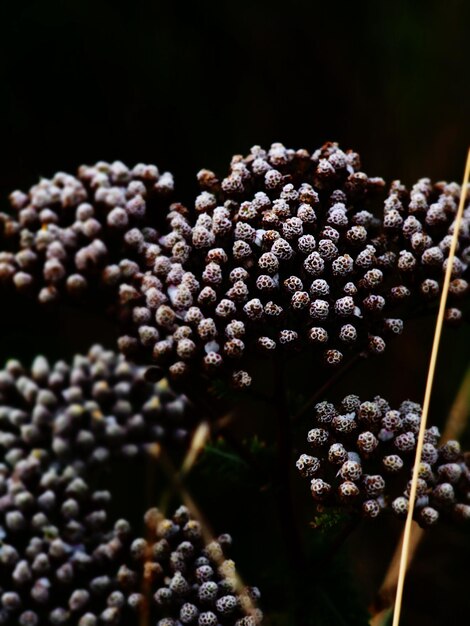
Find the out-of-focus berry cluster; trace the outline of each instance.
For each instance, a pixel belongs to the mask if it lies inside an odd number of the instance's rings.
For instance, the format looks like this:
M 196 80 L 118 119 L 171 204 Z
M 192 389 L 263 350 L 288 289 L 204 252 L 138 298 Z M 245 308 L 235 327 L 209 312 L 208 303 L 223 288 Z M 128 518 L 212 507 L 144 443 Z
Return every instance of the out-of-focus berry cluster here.
M 261 614 L 253 605 L 259 594 L 256 589 L 243 588 L 237 579 L 233 561 L 225 559 L 224 551 L 232 540 L 225 534 L 216 541 L 204 541 L 200 524 L 191 518 L 185 506 L 178 509 L 170 521 L 153 509 L 146 514 L 146 538 L 135 534 L 126 520 L 120 518 L 114 525 L 109 522 L 106 509 L 111 497 L 109 491 L 93 491 L 73 467 L 46 463 L 39 453 L 31 452 L 28 457 L 17 462 L 13 470 L 4 464 L 0 468 L 0 527 L 1 531 L 0 568 L 0 624 L 24 626 L 61 625 L 96 626 L 100 624 L 136 626 L 148 617 L 156 626 L 175 626 L 179 624 L 253 626 L 261 621 Z
M 137 271 L 136 258 L 154 259 L 159 254 L 157 225 L 164 221 L 166 201 L 173 190 L 173 176 L 167 172 L 160 174 L 157 166 L 140 164 L 131 169 L 118 161 L 113 163 L 99 162 L 92 166 L 81 166 L 76 176 L 59 172 L 50 179 L 42 179 L 26 193 L 15 191 L 9 196 L 13 214 L 0 213 L 0 240 L 2 247 L 0 254 L 0 284 L 14 286 L 19 292 L 34 295 L 44 304 L 54 302 L 65 296 L 80 299 L 91 291 L 96 297 L 100 287 L 116 288 L 119 283 L 130 278 Z
M 106 530 L 108 526 L 106 509 L 110 499 L 110 493 L 106 491 L 92 491 L 72 466 L 47 463 L 48 452 L 44 450 L 35 450 L 14 463 L 12 459 L 0 468 L 0 524 L 2 532 L 0 554 L 0 624 L 28 626 L 77 623 L 85 604 L 94 603 L 94 597 L 106 591 L 99 586 L 112 560 L 106 555 L 107 541 Z
M 185 396 L 175 394 L 164 380 L 154 384 L 144 380 L 144 369 L 127 362 L 122 356 L 95 344 L 86 356 L 76 355 L 71 364 L 60 361 L 51 366 L 44 357 L 37 357 L 29 371 L 16 360 L 10 360 L 0 374 L 0 447 L 6 460 L 16 461 L 39 447 L 56 459 L 87 465 L 106 462 L 110 456 L 132 457 L 154 442 L 184 443 L 195 425 L 195 418 Z
M 201 523 L 191 518 L 187 507 L 180 507 L 171 519 L 167 519 L 156 509 L 149 510 L 145 516 L 146 536 L 125 541 L 119 538 L 118 559 L 120 566 L 116 576 L 117 585 L 121 594 L 121 618 L 124 625 L 137 623 L 133 617 L 139 609 L 145 611 L 149 623 L 159 626 L 176 626 L 180 624 L 192 624 L 200 626 L 218 626 L 222 624 L 237 626 L 254 626 L 261 622 L 262 613 L 254 606 L 259 597 L 259 589 L 244 587 L 237 575 L 234 562 L 225 557 L 232 541 L 229 535 L 221 535 L 217 540 L 205 539 Z
M 146 536 L 142 539 L 123 518 L 112 524 L 107 511 L 112 495 L 107 491 L 94 489 L 89 482 L 94 465 L 105 465 L 114 457 L 131 459 L 156 441 L 174 445 L 184 441 L 194 425 L 185 396 L 176 396 L 162 380 L 155 385 L 145 381 L 142 368 L 127 363 L 123 356 L 94 345 L 87 356 L 76 356 L 71 366 L 61 361 L 51 367 L 44 357 L 37 357 L 29 371 L 12 359 L 0 373 L 0 446 L 4 463 L 0 464 L 0 624 L 20 626 L 64 625 L 95 626 L 101 624 L 138 626 L 144 617 L 157 626 L 176 626 L 180 624 L 256 626 L 261 620 L 261 614 L 255 607 L 258 591 L 241 587 L 232 561 L 224 557 L 231 538 L 224 534 L 216 541 L 207 540 L 200 523 L 192 519 L 185 507 L 179 508 L 171 521 L 154 509 L 145 515 Z
M 134 331 L 121 338 L 120 347 L 127 353 L 145 351 L 147 358 L 166 366 L 174 378 L 200 370 L 212 375 L 230 374 L 236 386 L 249 386 L 250 376 L 243 368 L 245 357 L 256 350 L 270 354 L 279 349 L 294 349 L 307 343 L 317 348 L 329 365 L 341 362 L 344 353 L 353 346 L 381 353 L 385 343 L 375 333 L 386 324 L 394 332 L 399 332 L 400 323 L 384 318 L 385 301 L 381 294 L 383 277 L 373 238 L 379 234 L 380 223 L 366 207 L 384 186 L 383 179 L 369 177 L 360 170 L 358 154 L 340 150 L 336 144 L 327 144 L 312 154 L 304 150 L 291 150 L 274 143 L 269 152 L 255 146 L 247 158 L 233 157 L 228 177 L 219 182 L 214 173 L 204 170 L 197 176 L 202 190 L 189 214 L 181 205 L 173 205 L 168 217 L 171 230 L 159 240 L 163 252 L 156 260 L 153 270 L 144 275 L 139 289 L 141 296 L 132 311 Z
M 335 505 L 362 512 L 366 517 L 375 518 L 385 509 L 400 515 L 407 514 L 409 492 L 422 408 L 412 401 L 404 401 L 397 410 L 391 409 L 387 401 L 379 397 L 362 403 L 358 396 L 351 395 L 344 398 L 339 407 L 324 401 L 315 406 L 315 427 L 308 432 L 307 440 L 312 450 L 311 454 L 302 454 L 297 461 L 297 468 L 303 477 L 309 479 L 312 497 L 319 506 Z M 430 426 L 426 431 L 418 482 L 418 489 L 414 515 L 417 521 L 424 526 L 435 524 L 440 518 L 470 521 L 470 458 L 463 454 L 457 441 L 450 441 L 438 446 L 439 430 Z
M 431 302 L 440 298 L 450 248 L 461 191 L 460 186 L 455 183 L 440 182 L 433 185 L 429 179 L 421 179 L 409 191 L 398 181 L 393 181 L 384 204 L 383 228 L 391 266 L 396 268 L 403 282 L 399 292 L 395 289 L 397 299 L 406 299 L 411 296 Z M 449 291 L 449 305 L 446 311 L 446 322 L 457 323 L 462 319 L 462 311 L 458 302 L 469 292 L 468 273 L 470 258 L 470 205 L 464 211 L 458 237 L 458 244 L 452 268 L 452 276 Z

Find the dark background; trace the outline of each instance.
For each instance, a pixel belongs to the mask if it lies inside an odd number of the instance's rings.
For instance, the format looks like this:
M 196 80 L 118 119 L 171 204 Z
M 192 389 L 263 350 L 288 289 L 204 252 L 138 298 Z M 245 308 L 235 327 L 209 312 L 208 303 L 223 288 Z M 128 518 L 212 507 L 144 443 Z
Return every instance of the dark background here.
M 245 1 L 153 2 L 142 0 L 25 1 L 3 3 L 0 9 L 0 210 L 6 209 L 8 193 L 18 187 L 26 190 L 41 176 L 51 176 L 57 169 L 74 172 L 80 163 L 119 159 L 132 166 L 137 161 L 152 162 L 175 173 L 178 198 L 190 202 L 197 170 L 204 166 L 225 173 L 232 153 L 247 153 L 251 145 L 281 141 L 289 147 L 313 149 L 330 139 L 361 153 L 364 170 L 389 181 L 398 177 L 410 185 L 421 176 L 460 181 L 468 144 L 468 117 L 470 97 L 468 58 L 469 2 L 433 0 L 408 2 L 291 0 L 283 3 Z M 440 531 L 429 536 L 422 548 L 407 589 L 404 624 L 457 624 L 470 605 L 465 593 L 470 545 L 467 532 Z M 2 334 L 0 357 L 21 356 L 28 360 L 40 350 L 55 358 L 86 351 L 92 339 L 112 344 L 112 332 L 107 322 L 80 311 L 58 318 L 36 310 L 1 306 Z M 376 361 L 362 363 L 337 393 L 359 392 L 370 396 L 380 392 L 396 403 L 407 397 L 421 400 L 434 321 L 412 323 L 403 337 L 388 350 L 379 368 Z M 432 422 L 443 423 L 468 362 L 469 328 L 458 333 L 445 331 L 432 407 Z M 390 532 L 362 532 L 353 540 L 352 554 L 356 562 L 357 584 L 368 601 L 377 587 L 400 528 L 396 524 Z
M 290 147 L 313 148 L 330 139 L 360 152 L 367 173 L 412 182 L 422 176 L 451 179 L 461 178 L 467 143 L 469 88 L 466 39 L 470 15 L 469 4 L 460 0 L 417 0 L 406 2 L 292 0 L 288 2 L 203 0 L 196 2 L 168 2 L 141 0 L 82 0 L 74 2 L 59 0 L 2 2 L 0 44 L 1 73 L 0 130 L 2 163 L 0 185 L 2 197 L 17 186 L 27 188 L 41 175 L 48 176 L 59 169 L 73 172 L 79 164 L 118 158 L 131 164 L 142 159 L 174 172 L 183 196 L 200 166 L 225 170 L 232 153 L 247 152 L 251 145 L 281 141 Z

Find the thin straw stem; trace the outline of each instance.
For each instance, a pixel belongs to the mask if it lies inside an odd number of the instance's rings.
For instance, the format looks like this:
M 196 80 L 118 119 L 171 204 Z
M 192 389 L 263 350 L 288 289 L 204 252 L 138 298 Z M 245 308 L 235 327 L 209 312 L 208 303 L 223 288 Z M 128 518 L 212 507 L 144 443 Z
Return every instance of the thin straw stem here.
M 170 482 L 172 487 L 177 493 L 190 512 L 193 518 L 200 522 L 201 527 L 201 531 L 204 541 L 208 544 L 217 539 L 201 510 L 192 496 L 184 484 L 183 480 L 191 468 L 183 460 L 183 465 L 178 472 L 171 459 L 162 447 L 157 442 L 150 447 L 149 452 L 150 456 L 159 463 Z M 148 603 L 149 589 L 144 587 L 143 594 L 147 599 L 141 617 L 141 626 L 148 626 Z M 244 603 L 242 609 L 246 616 L 251 615 L 255 609 L 255 605 L 249 597 L 244 597 Z M 230 572 L 237 591 L 241 591 L 245 585 L 237 570 Z M 214 557 L 220 567 L 224 561 L 224 557 Z M 205 437 L 204 427 L 195 439 Z M 151 555 L 149 553 L 146 558 L 151 559 Z M 199 448 L 199 444 L 195 447 Z
M 461 191 L 460 200 L 455 222 L 447 264 L 432 348 L 428 373 L 424 398 L 422 415 L 419 432 L 412 478 L 407 516 L 405 526 L 400 561 L 400 565 L 397 589 L 392 626 L 399 626 L 402 605 L 404 585 L 406 574 L 415 501 L 416 497 L 418 478 L 431 395 L 436 366 L 438 352 L 442 331 L 449 287 L 451 279 L 454 258 L 457 246 L 459 232 L 465 203 L 470 172 L 470 149 L 467 156 L 464 178 Z
M 391 610 L 396 592 L 399 570 L 401 548 L 403 537 L 403 532 L 400 537 L 379 591 L 371 610 L 372 616 L 369 622 L 370 626 L 383 626 L 391 614 Z M 470 411 L 470 368 L 467 369 L 446 420 L 440 442 L 442 444 L 451 439 L 459 439 L 466 428 Z M 410 549 L 408 555 L 408 568 L 409 568 L 424 533 L 421 527 L 413 525 L 410 540 Z

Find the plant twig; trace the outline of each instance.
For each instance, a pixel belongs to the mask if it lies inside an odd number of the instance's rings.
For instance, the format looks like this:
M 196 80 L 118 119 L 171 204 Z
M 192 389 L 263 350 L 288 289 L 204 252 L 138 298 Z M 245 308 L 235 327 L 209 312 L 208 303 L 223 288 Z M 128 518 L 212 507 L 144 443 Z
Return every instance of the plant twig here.
M 352 533 L 360 523 L 361 519 L 358 515 L 352 515 L 352 517 L 347 521 L 334 539 L 321 559 L 319 563 L 319 567 L 322 571 L 331 562 Z
M 306 401 L 292 418 L 293 422 L 299 421 L 303 417 L 310 407 L 323 397 L 326 392 L 348 372 L 351 368 L 361 357 L 361 353 L 357 353 L 346 362 L 342 367 L 338 368 L 332 376 L 309 398 Z
M 304 592 L 306 567 L 305 558 L 295 518 L 290 476 L 291 472 L 291 453 L 292 449 L 291 422 L 289 411 L 287 404 L 284 374 L 284 364 L 280 359 L 277 363 L 277 377 L 273 401 L 278 420 L 278 465 L 277 469 L 278 481 L 278 502 L 279 516 L 284 538 L 287 548 L 288 558 L 290 562 L 291 578 L 295 591 L 295 626 L 302 626 L 306 624 L 307 617 L 304 602 L 307 596 Z
M 380 589 L 374 602 L 371 612 L 373 616 L 370 621 L 370 626 L 380 626 L 386 618 L 393 604 L 394 598 L 396 593 L 401 554 L 401 548 L 403 541 L 403 533 L 402 533 Z M 417 525 L 413 525 L 409 541 L 408 555 L 407 560 L 407 568 L 409 567 L 415 555 L 416 551 L 424 533 L 423 529 Z
M 388 620 L 397 586 L 401 547 L 403 539 L 403 534 L 398 543 L 379 591 L 373 605 L 370 609 L 372 616 L 369 626 L 383 626 Z M 440 443 L 444 443 L 450 439 L 459 439 L 467 424 L 470 411 L 470 367 L 465 375 L 447 418 Z M 411 532 L 409 554 L 407 567 L 409 567 L 413 559 L 420 541 L 425 533 L 419 526 L 414 525 Z
M 454 229 L 447 261 L 447 265 L 443 285 L 431 354 L 424 398 L 423 407 L 414 463 L 407 514 L 403 537 L 396 596 L 393 617 L 393 626 L 399 626 L 404 586 L 407 568 L 415 502 L 417 492 L 418 478 L 427 421 L 440 341 L 441 337 L 448 294 L 454 261 L 466 198 L 468 181 L 470 176 L 470 149 L 468 150 L 464 178 L 461 190 L 459 205 L 453 227 Z
M 210 436 L 210 427 L 207 421 L 201 421 L 199 424 L 193 435 L 189 449 L 183 461 L 179 475 L 184 476 L 189 473 L 205 446 Z

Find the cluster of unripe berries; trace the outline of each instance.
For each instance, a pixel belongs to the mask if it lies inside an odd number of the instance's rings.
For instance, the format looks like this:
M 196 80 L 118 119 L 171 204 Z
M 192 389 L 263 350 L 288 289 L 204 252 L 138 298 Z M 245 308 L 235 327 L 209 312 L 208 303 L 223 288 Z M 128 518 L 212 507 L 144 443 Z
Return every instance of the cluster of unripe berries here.
M 358 154 L 340 150 L 336 144 L 327 144 L 312 154 L 304 150 L 291 150 L 274 143 L 268 152 L 255 145 L 248 157 L 234 156 L 228 176 L 221 181 L 214 173 L 203 169 L 198 176 L 201 192 L 190 209 L 174 203 L 168 212 L 168 229 L 159 241 L 161 251 L 153 266 L 120 287 L 127 310 L 127 326 L 119 347 L 127 355 L 160 365 L 176 380 L 186 376 L 229 377 L 238 388 L 251 384 L 248 361 L 257 353 L 272 355 L 278 350 L 310 349 L 321 355 L 325 364 L 338 365 L 349 352 L 379 354 L 385 350 L 387 337 L 402 333 L 403 319 L 416 308 L 416 296 L 437 294 L 442 284 L 460 187 L 419 181 L 409 193 L 396 181 L 385 202 L 383 220 L 378 207 L 378 198 L 385 185 L 382 179 L 369 177 L 361 171 Z M 455 259 L 451 298 L 467 293 L 466 279 L 470 209 L 466 210 L 459 240 L 459 258 Z M 454 306 L 446 314 L 450 321 L 456 320 L 460 314 Z
M 330 142 L 313 152 L 288 149 L 276 142 L 268 151 L 255 145 L 248 156 L 233 156 L 228 175 L 220 180 L 214 172 L 202 169 L 198 175 L 200 192 L 190 209 L 168 200 L 174 186 L 170 173 L 160 175 L 156 166 L 140 164 L 130 169 L 120 162 L 81 166 L 76 177 L 59 172 L 51 180 L 43 179 L 26 194 L 16 190 L 10 197 L 14 215 L 0 213 L 0 283 L 37 295 L 41 303 L 56 301 L 61 295 L 82 296 L 87 290 L 117 307 L 122 330 L 118 348 L 130 358 L 157 365 L 172 378 L 230 379 L 237 388 L 250 386 L 255 354 L 309 349 L 328 365 L 339 365 L 348 354 L 382 354 L 388 338 L 402 333 L 404 320 L 440 295 L 460 193 L 459 185 L 419 180 L 409 192 L 399 181 L 393 181 L 381 210 L 385 182 L 380 178 L 371 178 L 361 171 L 359 155 Z M 446 320 L 454 324 L 463 317 L 459 301 L 469 291 L 467 282 L 470 253 L 470 207 L 465 208 L 454 265 Z
M 370 333 L 383 306 L 375 291 L 381 285 L 381 275 L 372 242 L 380 224 L 365 207 L 384 185 L 382 179 L 370 178 L 360 172 L 358 154 L 343 152 L 333 143 L 312 154 L 304 150 L 289 150 L 280 144 L 274 144 L 268 152 L 255 146 L 247 158 L 234 157 L 228 177 L 219 182 L 214 173 L 204 170 L 197 176 L 202 190 L 190 212 L 180 205 L 173 205 L 168 216 L 170 231 L 159 240 L 163 250 L 152 271 L 145 274 L 131 315 L 134 331 L 121 338 L 121 349 L 130 353 L 143 349 L 148 359 L 167 366 L 173 377 L 201 371 L 218 376 L 227 371 L 237 386 L 249 385 L 250 377 L 243 367 L 246 355 L 258 351 L 271 354 L 277 349 L 295 349 L 307 343 L 319 349 L 328 364 L 338 364 L 349 347 L 359 344 L 380 353 L 382 342 Z
M 257 589 L 244 588 L 237 578 L 233 561 L 225 558 L 225 552 L 232 540 L 227 534 L 214 541 L 205 541 L 199 522 L 192 519 L 186 507 L 179 507 L 172 519 L 165 519 L 155 508 L 145 514 L 146 538 L 137 536 L 124 518 L 111 524 L 106 510 L 111 498 L 109 491 L 94 491 L 71 465 L 45 464 L 40 455 L 32 453 L 16 464 L 13 472 L 7 464 L 0 467 L 0 526 L 2 533 L 0 556 L 0 624 L 11 626 L 59 626 L 138 625 L 145 619 L 157 626 L 178 626 L 185 623 L 200 626 L 217 626 L 221 623 L 233 626 L 254 626 L 261 622 L 261 614 L 254 604 L 259 595 Z
M 2 532 L 0 555 L 0 624 L 26 626 L 77 624 L 87 603 L 103 603 L 102 595 L 107 589 L 100 589 L 100 583 L 112 560 L 106 555 L 108 519 L 106 510 L 111 496 L 108 491 L 93 491 L 73 467 L 47 463 L 47 451 L 38 449 L 14 463 L 11 458 L 0 469 L 0 525 Z M 98 623 L 84 620 L 83 625 Z
M 18 460 L 36 448 L 43 448 L 59 460 L 90 465 L 106 462 L 111 456 L 128 458 L 133 457 L 155 442 L 186 443 L 195 424 L 195 417 L 185 396 L 175 394 L 164 379 L 157 383 L 146 382 L 144 369 L 126 361 L 123 356 L 95 344 L 86 356 L 76 355 L 70 365 L 63 360 L 52 365 L 43 357 L 37 357 L 29 370 L 16 360 L 10 360 L 0 372 L 0 448 L 3 458 Z
M 297 468 L 303 477 L 309 479 L 312 497 L 319 506 L 332 505 L 359 511 L 366 517 L 375 518 L 384 510 L 391 510 L 398 515 L 406 515 L 422 407 L 412 401 L 404 401 L 396 411 L 382 398 L 362 402 L 357 395 L 348 395 L 338 407 L 325 401 L 315 406 L 315 427 L 308 432 L 307 440 L 313 452 L 299 456 Z M 470 518 L 470 457 L 461 451 L 459 442 L 451 440 L 439 446 L 439 429 L 430 426 L 426 431 L 419 475 L 417 497 L 414 514 L 417 521 L 425 527 L 434 524 L 441 518 L 468 522 Z
M 421 179 L 409 191 L 398 181 L 394 181 L 391 185 L 388 196 L 384 203 L 383 230 L 386 239 L 390 266 L 397 269 L 402 279 L 398 300 L 407 299 L 412 295 L 417 300 L 428 302 L 439 299 L 448 262 L 447 258 L 449 253 L 461 191 L 460 186 L 455 183 L 440 182 L 433 185 L 429 179 Z M 463 296 L 468 295 L 469 287 L 467 279 L 470 260 L 470 206 L 466 206 L 459 229 L 457 250 L 453 261 L 451 279 L 449 290 L 449 305 L 446 311 L 446 321 L 452 324 L 460 322 L 462 318 L 462 312 L 459 303 Z
M 43 356 L 36 359 L 29 371 L 12 359 L 0 373 L 0 446 L 3 462 L 0 466 L 0 624 L 11 626 L 58 626 L 139 625 L 147 616 L 155 626 L 179 626 L 186 623 L 195 626 L 254 626 L 261 622 L 261 613 L 254 607 L 259 594 L 256 589 L 243 588 L 237 577 L 233 561 L 224 557 L 232 539 L 224 534 L 216 541 L 208 540 L 199 522 L 193 519 L 185 507 L 178 508 L 172 520 L 165 519 L 157 510 L 150 510 L 145 517 L 146 532 L 145 539 L 133 532 L 128 522 L 121 518 L 113 524 L 108 515 L 111 493 L 94 489 L 89 482 L 96 464 L 107 468 L 112 457 L 131 459 L 158 441 L 175 445 L 184 441 L 194 425 L 187 399 L 174 394 L 164 381 L 154 384 L 145 381 L 143 368 L 127 363 L 123 356 L 94 345 L 87 356 L 76 356 L 71 365 L 61 361 L 51 366 Z
M 26 193 L 16 190 L 10 195 L 11 213 L 0 213 L 0 240 L 2 244 L 0 255 L 0 285 L 13 287 L 19 292 L 35 296 L 43 304 L 53 303 L 65 296 L 80 300 L 91 292 L 95 298 L 100 292 L 100 288 L 109 287 L 112 294 L 121 281 L 128 280 L 137 270 L 136 260 L 158 254 L 158 233 L 154 226 L 164 221 L 167 199 L 174 187 L 172 175 L 167 172 L 160 174 L 157 166 L 140 164 L 130 169 L 120 161 L 111 163 L 99 162 L 92 166 L 81 166 L 76 176 L 59 171 L 50 179 L 42 179 Z

